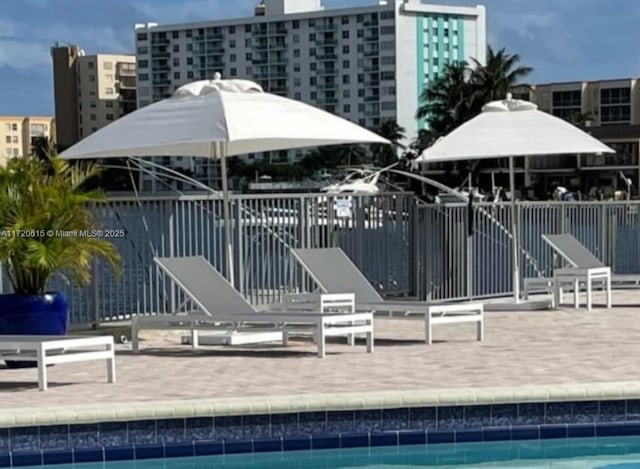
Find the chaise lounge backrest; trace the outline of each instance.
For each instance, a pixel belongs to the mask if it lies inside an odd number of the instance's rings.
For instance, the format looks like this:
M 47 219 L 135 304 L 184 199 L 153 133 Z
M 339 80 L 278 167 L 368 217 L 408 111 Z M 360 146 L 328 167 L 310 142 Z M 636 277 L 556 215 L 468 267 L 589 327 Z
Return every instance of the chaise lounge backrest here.
M 385 301 L 356 266 L 340 248 L 314 248 L 312 249 L 292 249 L 292 253 L 318 285 L 327 293 L 355 293 L 356 303 L 365 304 L 378 304 Z
M 555 235 L 542 235 L 542 239 L 546 242 L 562 257 L 573 267 L 586 269 L 600 267 L 605 267 L 603 263 L 590 251 L 573 236 L 570 234 L 557 234 Z
M 257 312 L 229 282 L 202 256 L 190 257 L 153 258 L 156 263 L 204 312 L 212 315 L 219 314 L 249 314 Z

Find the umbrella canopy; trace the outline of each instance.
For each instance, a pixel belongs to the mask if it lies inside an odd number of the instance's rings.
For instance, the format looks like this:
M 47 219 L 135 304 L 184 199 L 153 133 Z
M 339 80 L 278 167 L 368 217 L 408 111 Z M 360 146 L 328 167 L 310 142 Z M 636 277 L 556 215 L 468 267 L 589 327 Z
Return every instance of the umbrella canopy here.
M 60 154 L 62 159 L 93 159 L 115 157 L 176 156 L 220 158 L 227 258 L 227 277 L 233 285 L 234 279 L 230 208 L 226 171 L 226 157 L 249 153 L 338 144 L 374 143 L 391 144 L 388 140 L 347 120 L 301 102 L 264 92 L 258 84 L 245 80 L 222 80 L 219 73 L 211 80 L 197 81 L 180 87 L 171 97 L 140 109 L 121 118 L 87 137 Z
M 509 93 L 505 100 L 492 102 L 484 105 L 480 114 L 438 140 L 421 154 L 413 163 L 459 161 L 503 157 L 509 157 L 509 178 L 511 206 L 511 223 L 513 291 L 515 301 L 520 302 L 520 281 L 518 227 L 517 213 L 515 197 L 515 179 L 514 156 L 537 156 L 567 154 L 584 154 L 615 153 L 612 149 L 575 126 L 550 114 L 538 110 L 534 103 L 521 100 L 514 100 Z
M 217 77 L 213 80 L 199 81 L 182 86 L 169 98 L 142 108 L 121 118 L 87 137 L 59 155 L 68 159 L 138 156 L 195 156 L 216 158 L 258 152 L 337 144 L 376 143 L 390 144 L 388 140 L 347 120 L 301 102 L 264 92 L 258 84 L 244 80 L 222 80 Z
M 492 102 L 485 105 L 479 115 L 460 126 L 425 150 L 414 162 L 441 162 L 515 156 L 536 156 L 566 154 L 574 154 L 615 153 L 612 149 L 572 124 L 545 112 L 539 111 L 534 103 L 512 99 L 509 94 L 506 100 Z

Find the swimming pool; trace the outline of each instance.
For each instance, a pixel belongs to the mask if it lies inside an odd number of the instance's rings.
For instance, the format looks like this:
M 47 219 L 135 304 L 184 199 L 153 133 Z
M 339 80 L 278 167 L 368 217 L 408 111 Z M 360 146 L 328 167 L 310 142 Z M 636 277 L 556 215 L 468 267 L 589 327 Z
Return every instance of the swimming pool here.
M 608 438 L 579 438 L 556 440 L 527 440 L 512 442 L 448 444 L 368 448 L 341 450 L 324 450 L 269 453 L 132 461 L 106 462 L 71 465 L 55 465 L 59 469 L 96 469 L 100 468 L 117 469 L 213 469 L 217 468 L 240 469 L 271 469 L 358 468 L 395 469 L 410 468 L 414 469 L 438 467 L 457 468 L 512 468 L 516 467 L 529 469 L 554 467 L 572 469 L 640 469 L 640 437 L 612 437 Z

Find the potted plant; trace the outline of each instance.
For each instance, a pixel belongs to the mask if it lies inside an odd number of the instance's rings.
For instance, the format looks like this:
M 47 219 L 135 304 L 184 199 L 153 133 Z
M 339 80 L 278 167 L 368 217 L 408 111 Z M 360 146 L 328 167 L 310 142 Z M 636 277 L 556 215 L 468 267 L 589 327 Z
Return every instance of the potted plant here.
M 10 159 L 0 170 L 0 262 L 13 290 L 11 294 L 0 294 L 0 335 L 65 335 L 68 328 L 68 303 L 61 293 L 47 291 L 49 281 L 56 275 L 63 275 L 79 288 L 91 282 L 92 263 L 95 258 L 103 258 L 118 272 L 120 259 L 117 249 L 109 240 L 100 237 L 98 222 L 91 209 L 91 204 L 105 200 L 106 196 L 102 190 L 89 188 L 90 181 L 100 173 L 95 165 L 75 166 L 51 154 L 46 160 L 33 156 Z M 22 366 L 16 362 L 12 366 Z

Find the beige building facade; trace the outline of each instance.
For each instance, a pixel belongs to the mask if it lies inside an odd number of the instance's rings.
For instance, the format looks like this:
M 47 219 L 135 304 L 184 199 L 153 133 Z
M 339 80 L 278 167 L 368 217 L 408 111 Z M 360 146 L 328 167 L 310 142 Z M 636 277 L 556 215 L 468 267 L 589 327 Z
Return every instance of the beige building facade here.
M 66 45 L 62 46 L 57 44 L 51 50 L 53 65 L 55 113 L 58 130 L 58 143 L 61 148 L 67 148 L 87 136 L 136 108 L 136 60 L 134 55 L 100 54 L 86 55 L 78 45 Z
M 527 158 L 522 169 L 525 185 L 529 186 L 542 183 L 547 186 L 553 178 L 562 184 L 578 187 L 587 193 L 595 188 L 626 189 L 622 176 L 630 178 L 633 184 L 632 192 L 636 193 L 640 183 L 640 78 L 627 78 L 624 79 L 540 84 L 529 87 L 519 87 L 514 90 L 514 97 L 530 100 L 538 105 L 539 109 L 576 124 L 592 135 L 616 150 L 616 154 L 596 155 L 561 156 L 553 158 Z
M 32 146 L 38 138 L 46 138 L 53 142 L 56 142 L 56 129 L 54 117 L 40 116 L 0 116 L 0 165 L 4 164 L 8 158 L 24 156 L 32 153 Z

